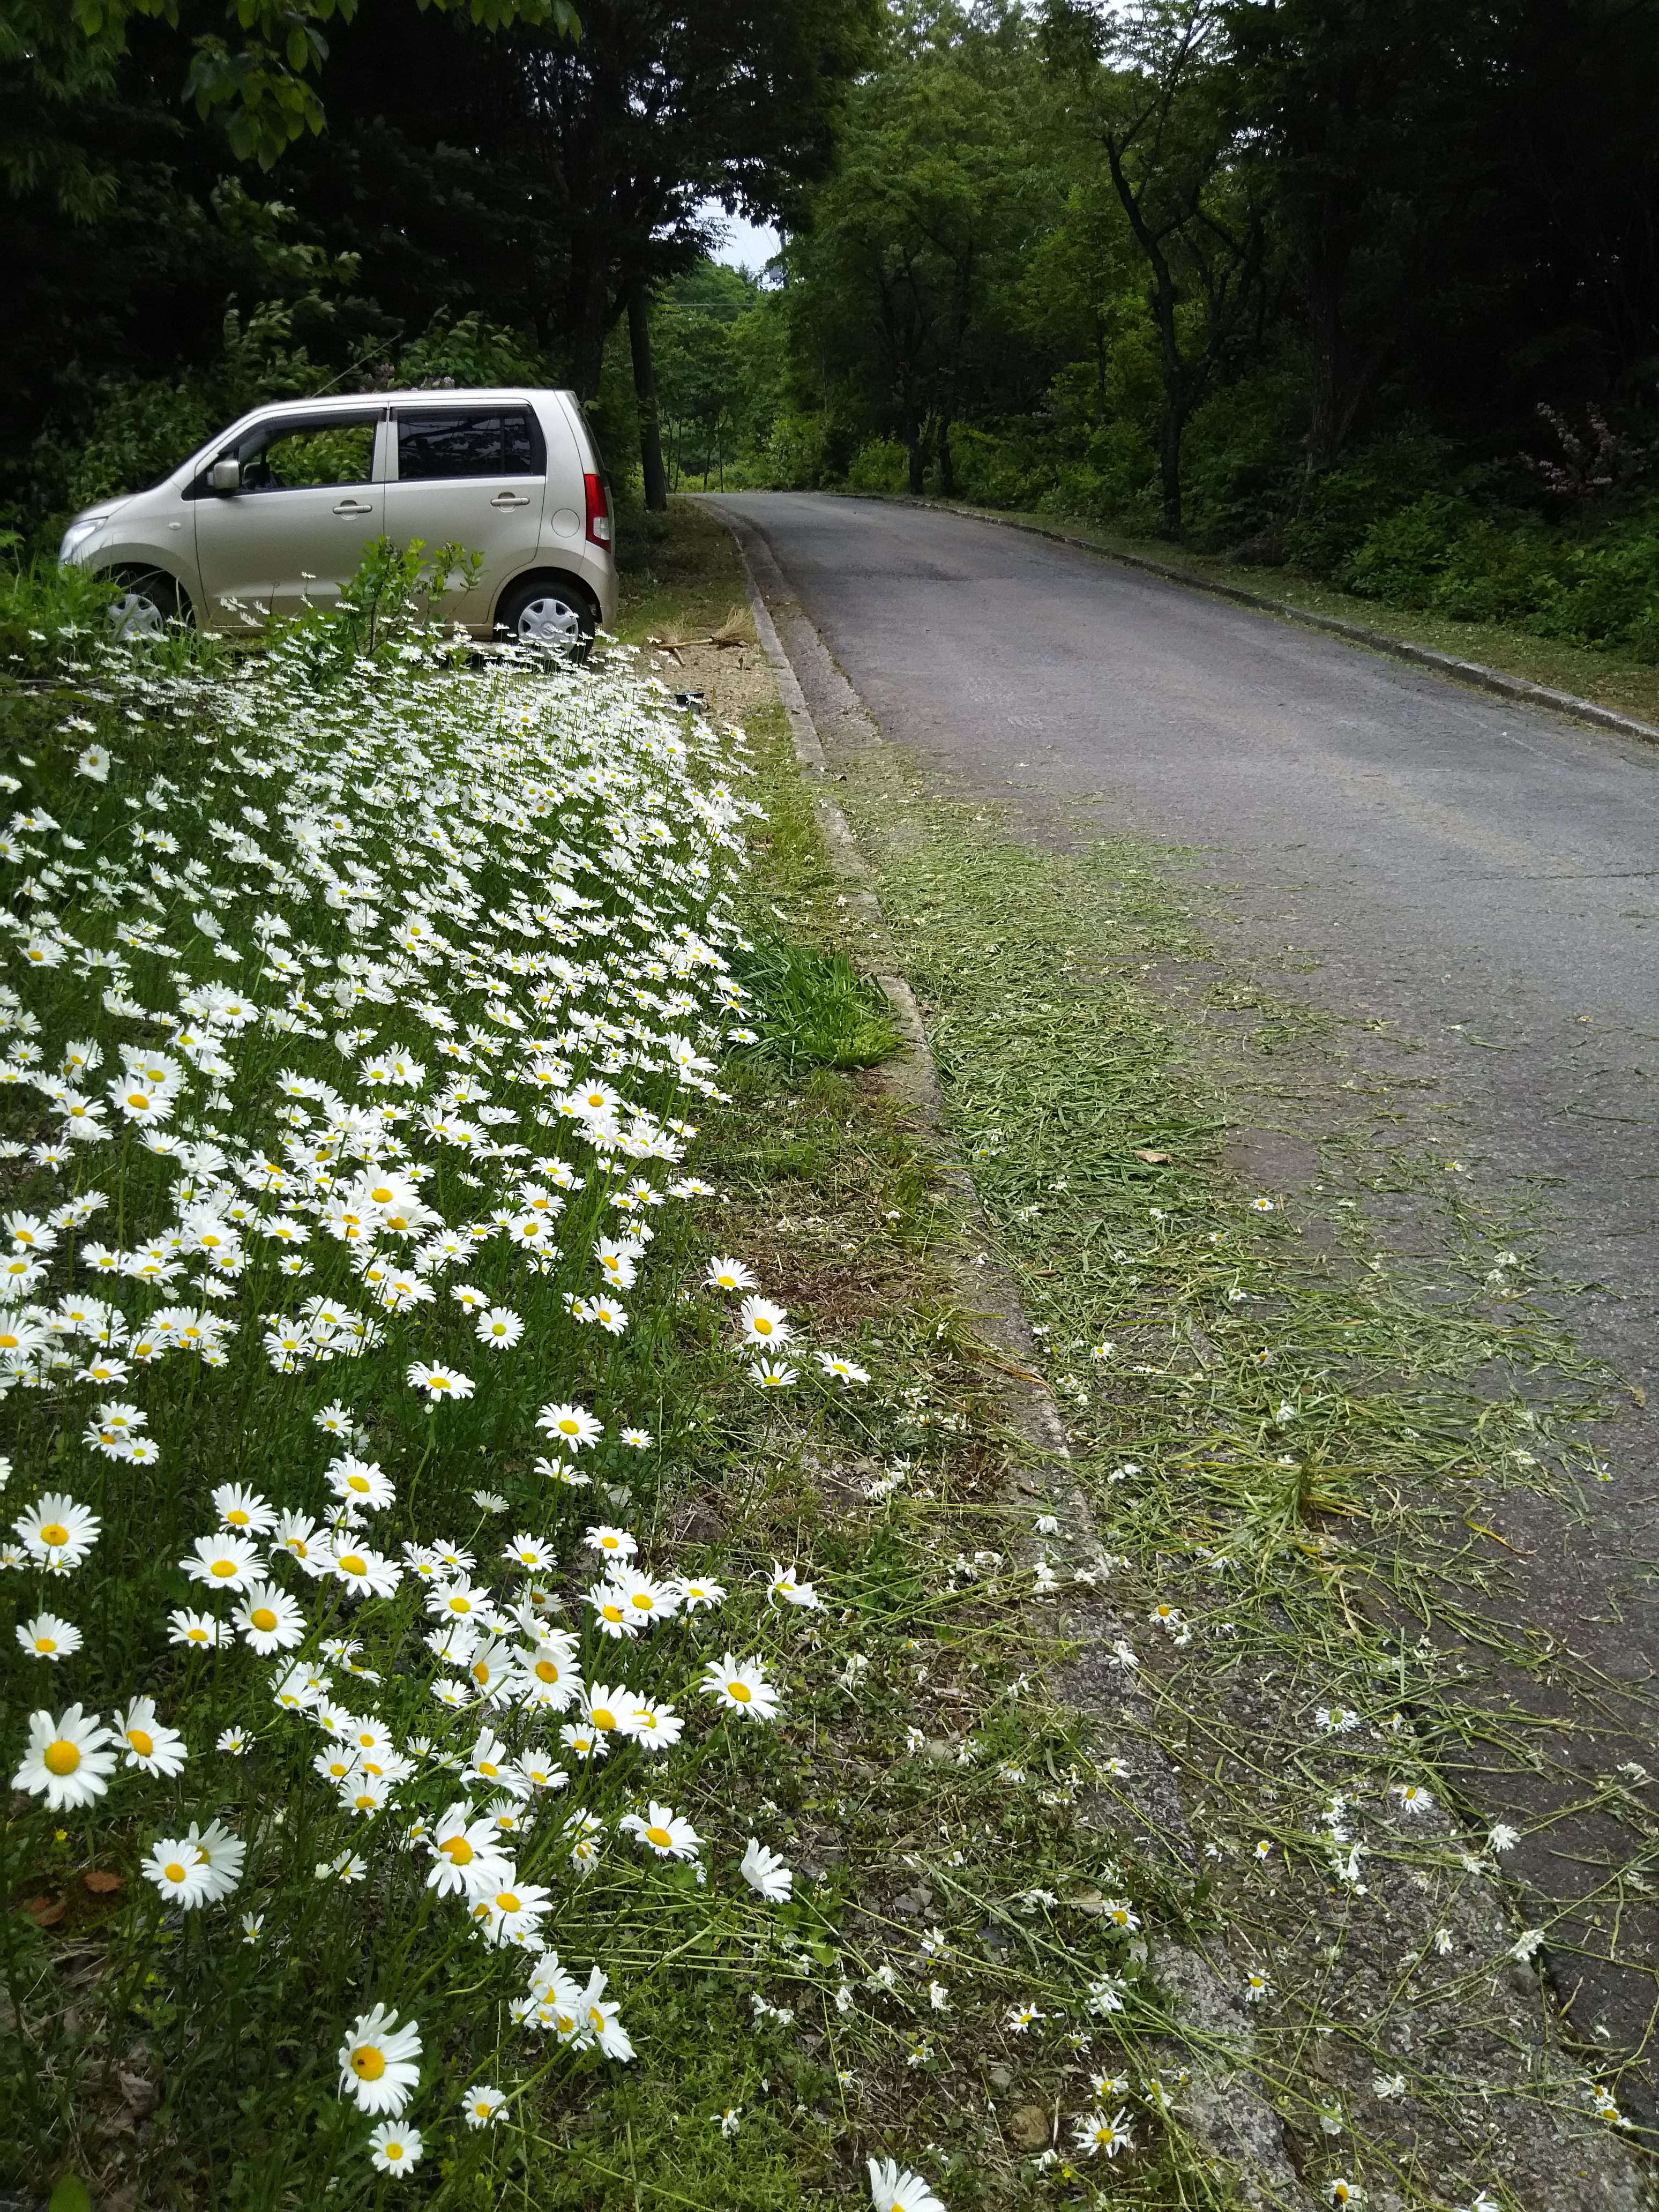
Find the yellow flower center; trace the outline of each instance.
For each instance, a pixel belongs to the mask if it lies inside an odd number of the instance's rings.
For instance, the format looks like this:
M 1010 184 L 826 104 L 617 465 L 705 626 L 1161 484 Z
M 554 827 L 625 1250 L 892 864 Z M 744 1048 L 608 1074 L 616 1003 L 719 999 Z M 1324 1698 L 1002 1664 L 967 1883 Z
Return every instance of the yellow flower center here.
M 579 1434 L 579 1423 L 568 1419 L 561 1421 L 558 1425 L 561 1433 L 572 1436 Z
M 492 1670 L 488 1662 L 480 1660 L 473 1662 L 471 1670 L 473 1678 L 482 1686 L 486 1685 L 489 1680 Z
M 751 1693 L 748 1685 L 741 1681 L 734 1680 L 728 1684 L 728 1692 L 734 1700 L 742 1703 L 750 1702 Z
M 245 1509 L 234 1509 L 225 1516 L 228 1525 L 239 1528 L 250 1526 L 251 1517 Z
M 360 1555 L 348 1554 L 341 1557 L 337 1563 L 342 1571 L 355 1576 L 362 1576 L 367 1573 L 367 1564 Z
M 471 1609 L 470 1600 L 463 1596 L 453 1596 L 447 1601 L 450 1610 L 458 1614 L 468 1613 Z
M 648 1826 L 645 1831 L 647 1840 L 658 1849 L 665 1850 L 672 1847 L 672 1838 L 671 1832 L 666 1828 L 659 1826 Z
M 148 1758 L 153 1755 L 155 1747 L 153 1737 L 143 1729 L 135 1727 L 127 1730 L 127 1740 L 141 1757 Z
M 544 1683 L 552 1684 L 559 1680 L 560 1670 L 556 1662 L 544 1659 L 536 1662 L 534 1671 L 538 1678 Z
M 141 1092 L 135 1092 L 129 1095 L 126 1102 L 129 1106 L 139 1111 L 148 1110 L 150 1101 L 148 1096 Z
M 455 1866 L 463 1866 L 471 1863 L 475 1856 L 472 1847 L 464 1836 L 456 1836 L 446 1840 L 439 1847 L 441 1852 L 448 1856 Z
M 617 1726 L 615 1717 L 609 1708 L 595 1708 L 591 1714 L 592 1726 L 602 1731 L 614 1731 Z
M 509 1891 L 504 1891 L 498 1893 L 495 1901 L 497 1909 L 506 1914 L 516 1913 L 522 1909 L 520 1900 L 517 1894 Z
M 186 1869 L 179 1863 L 175 1861 L 168 1863 L 163 1869 L 164 1874 L 168 1881 L 176 1884 L 182 1884 L 186 1880 Z
M 355 1474 L 348 1478 L 348 1487 L 361 1494 L 367 1494 L 371 1486 L 366 1477 Z
M 213 1560 L 210 1566 L 210 1573 L 216 1578 L 231 1578 L 238 1573 L 237 1563 L 229 1558 Z
M 477 1763 L 477 1771 L 487 1778 L 495 1778 L 498 1774 L 500 1770 L 496 1765 L 486 1759 L 479 1759 Z
M 653 1610 L 654 1601 L 648 1593 L 636 1592 L 630 1597 L 630 1602 L 635 1608 L 643 1612 Z
M 56 1639 L 49 1635 L 44 1634 L 36 1637 L 35 1650 L 44 1655 L 49 1655 L 58 1650 Z
M 261 1633 L 268 1633 L 275 1630 L 277 1625 L 277 1616 L 274 1609 L 268 1607 L 260 1607 L 254 1609 L 250 1615 L 252 1626 Z
M 389 1187 L 381 1186 L 370 1192 L 371 1200 L 377 1204 L 389 1204 L 394 1194 Z
M 752 1325 L 757 1334 L 763 1336 L 769 1335 L 772 1330 L 772 1324 L 764 1317 L 757 1317 Z
M 40 1531 L 40 1540 L 49 1547 L 57 1547 L 67 1545 L 70 1540 L 69 1530 L 63 1524 L 54 1522 L 45 1525 Z
M 360 2080 L 373 2081 L 380 2079 L 385 2074 L 386 2063 L 383 2052 L 376 2046 L 364 2045 L 353 2051 L 350 2061 L 351 2067 Z
M 607 1603 L 601 1607 L 602 1617 L 609 1622 L 621 1622 L 625 1617 L 623 1608 L 612 1603 Z
M 359 1792 L 354 1800 L 355 1808 L 360 1811 L 373 1810 L 377 1802 L 373 1792 Z

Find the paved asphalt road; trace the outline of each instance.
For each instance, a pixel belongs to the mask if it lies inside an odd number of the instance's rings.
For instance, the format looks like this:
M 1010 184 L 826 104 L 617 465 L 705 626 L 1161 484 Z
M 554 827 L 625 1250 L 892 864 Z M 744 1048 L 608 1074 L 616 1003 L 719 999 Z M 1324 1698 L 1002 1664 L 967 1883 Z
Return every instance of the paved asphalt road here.
M 1534 1559 L 1522 1607 L 1617 1678 L 1646 1684 L 1659 1669 L 1657 1443 L 1640 1391 L 1659 1409 L 1659 750 L 1501 702 L 1350 646 L 1005 526 L 878 501 L 772 493 L 712 501 L 759 532 L 802 605 L 887 738 L 913 749 L 945 788 L 999 801 L 1031 837 L 1068 839 L 1081 821 L 1202 852 L 1171 866 L 1198 871 L 1222 916 L 1213 931 L 1223 956 L 1281 958 L 1291 945 L 1316 967 L 1273 981 L 1341 1016 L 1380 1018 L 1426 1048 L 1413 1065 L 1462 1104 L 1457 1146 L 1489 1186 L 1512 1177 L 1543 1193 L 1553 1215 L 1540 1257 L 1564 1278 L 1590 1285 L 1570 1306 L 1578 1339 L 1638 1386 L 1626 1418 L 1597 1437 L 1615 1478 L 1596 1495 L 1597 1528 L 1576 1538 L 1545 1516 L 1526 1525 Z M 1604 1736 L 1583 1765 L 1616 1759 Z

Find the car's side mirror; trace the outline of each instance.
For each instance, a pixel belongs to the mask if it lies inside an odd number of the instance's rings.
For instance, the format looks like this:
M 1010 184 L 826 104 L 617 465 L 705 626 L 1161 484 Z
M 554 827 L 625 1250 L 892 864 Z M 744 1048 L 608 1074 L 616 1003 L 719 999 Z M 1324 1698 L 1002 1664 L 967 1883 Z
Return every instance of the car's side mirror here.
M 236 492 L 240 488 L 241 477 L 240 464 L 234 459 L 220 459 L 212 465 L 209 473 L 209 483 L 212 492 L 222 494 Z

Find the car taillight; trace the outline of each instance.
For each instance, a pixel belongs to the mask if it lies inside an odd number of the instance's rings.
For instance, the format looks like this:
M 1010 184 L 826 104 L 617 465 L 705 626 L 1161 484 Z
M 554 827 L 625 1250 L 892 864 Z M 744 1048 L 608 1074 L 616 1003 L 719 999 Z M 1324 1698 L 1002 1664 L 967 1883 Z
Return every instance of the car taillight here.
M 586 535 L 589 541 L 608 549 L 612 540 L 612 523 L 604 481 L 598 473 L 586 473 L 584 477 L 586 495 Z

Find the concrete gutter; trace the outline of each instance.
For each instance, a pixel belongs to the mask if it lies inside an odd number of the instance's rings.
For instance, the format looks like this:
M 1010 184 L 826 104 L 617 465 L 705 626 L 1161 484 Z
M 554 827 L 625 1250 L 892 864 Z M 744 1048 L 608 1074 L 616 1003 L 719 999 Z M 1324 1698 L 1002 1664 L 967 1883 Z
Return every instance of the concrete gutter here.
M 1431 671 L 1444 678 L 1648 743 L 1659 744 L 1659 727 L 1586 699 L 1352 622 L 1198 574 L 1173 564 L 1123 550 L 1048 523 L 958 502 L 897 494 L 846 494 L 946 513 L 1042 537 L 1168 581 L 1318 631 Z

